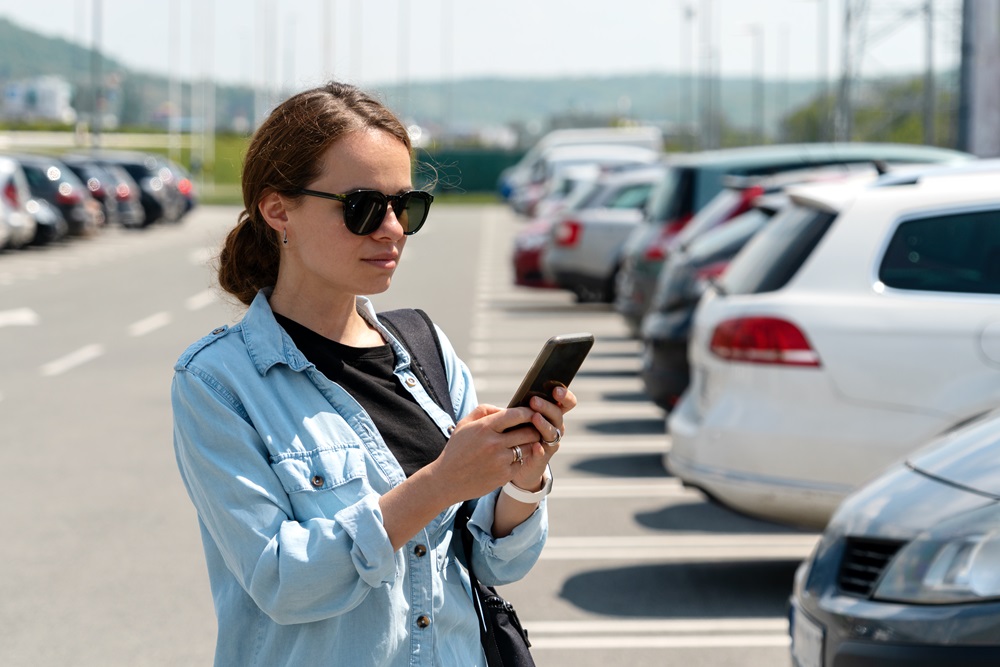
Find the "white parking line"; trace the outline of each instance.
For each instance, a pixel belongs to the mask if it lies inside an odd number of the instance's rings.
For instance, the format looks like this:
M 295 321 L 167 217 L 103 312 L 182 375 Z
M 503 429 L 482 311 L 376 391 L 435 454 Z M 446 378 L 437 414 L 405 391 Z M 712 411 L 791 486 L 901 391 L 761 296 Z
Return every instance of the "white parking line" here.
M 43 376 L 50 377 L 59 375 L 87 362 L 97 358 L 105 353 L 105 348 L 99 344 L 92 344 L 83 347 L 71 353 L 46 364 L 41 367 L 40 371 Z
M 763 618 L 666 619 L 551 621 L 524 621 L 524 626 L 529 630 L 533 649 L 666 648 L 700 648 L 720 646 L 733 647 L 755 647 L 784 646 L 789 643 L 787 618 L 779 617 Z
M 40 319 L 37 313 L 28 307 L 10 310 L 0 311 L 0 327 L 9 326 L 31 326 L 39 324 Z
M 751 648 L 786 647 L 790 645 L 790 639 L 787 633 L 781 634 L 720 634 L 681 636 L 628 635 L 573 637 L 537 637 L 531 633 L 532 650 L 572 650 L 666 648 L 670 649 L 689 648 Z M 532 628 L 525 623 L 530 632 Z
M 819 538 L 816 534 L 728 534 L 722 535 L 621 536 L 549 537 L 540 556 L 542 560 L 609 560 L 675 562 L 700 561 L 726 562 L 765 558 L 801 560 L 809 556 Z
M 172 321 L 172 317 L 169 312 L 164 311 L 155 314 L 134 323 L 128 327 L 128 332 L 130 336 L 136 337 L 144 335 L 163 327 L 167 325 Z
M 213 303 L 217 298 L 214 290 L 210 289 L 206 289 L 190 297 L 184 302 L 187 309 L 192 311 L 201 309 Z

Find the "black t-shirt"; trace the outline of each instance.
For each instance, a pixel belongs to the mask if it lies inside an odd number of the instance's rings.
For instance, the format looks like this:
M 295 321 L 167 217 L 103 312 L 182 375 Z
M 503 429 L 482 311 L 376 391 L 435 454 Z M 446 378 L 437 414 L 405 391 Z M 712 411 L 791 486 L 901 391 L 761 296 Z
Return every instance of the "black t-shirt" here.
M 402 385 L 393 372 L 396 363 L 395 356 L 389 343 L 377 347 L 361 348 L 351 347 L 329 339 L 276 312 L 275 317 L 307 359 L 325 376 L 348 391 L 369 415 L 407 477 L 437 458 L 444 446 L 447 438 Z

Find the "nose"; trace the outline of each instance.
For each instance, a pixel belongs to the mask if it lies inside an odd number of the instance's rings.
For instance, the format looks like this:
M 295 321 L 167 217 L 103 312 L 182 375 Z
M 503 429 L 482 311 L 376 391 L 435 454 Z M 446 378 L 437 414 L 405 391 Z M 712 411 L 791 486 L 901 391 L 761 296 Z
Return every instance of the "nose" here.
M 386 210 L 379 228 L 373 233 L 376 235 L 387 236 L 394 238 L 400 238 L 405 236 L 403 225 L 396 215 L 392 200 L 386 202 Z

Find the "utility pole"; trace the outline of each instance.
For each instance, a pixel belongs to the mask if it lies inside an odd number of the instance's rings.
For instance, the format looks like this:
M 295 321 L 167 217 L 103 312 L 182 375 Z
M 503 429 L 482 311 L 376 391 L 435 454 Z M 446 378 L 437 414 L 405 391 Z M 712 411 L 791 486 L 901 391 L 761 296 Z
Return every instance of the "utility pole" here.
M 93 95 L 92 132 L 92 144 L 93 148 L 100 148 L 101 142 L 103 103 L 103 76 L 101 54 L 102 30 L 102 0 L 93 0 L 92 22 L 91 73 Z
M 933 0 L 925 0 L 924 8 L 926 33 L 925 38 L 925 69 L 923 99 L 923 140 L 925 145 L 935 145 L 935 104 L 934 65 L 933 53 L 934 49 L 934 23 Z
M 182 93 L 180 79 L 178 70 L 180 62 L 180 21 L 179 17 L 180 3 L 176 1 L 169 3 L 168 33 L 169 37 L 169 89 L 170 113 L 168 121 L 168 151 L 170 159 L 179 162 L 181 145 L 180 129 L 182 102 Z

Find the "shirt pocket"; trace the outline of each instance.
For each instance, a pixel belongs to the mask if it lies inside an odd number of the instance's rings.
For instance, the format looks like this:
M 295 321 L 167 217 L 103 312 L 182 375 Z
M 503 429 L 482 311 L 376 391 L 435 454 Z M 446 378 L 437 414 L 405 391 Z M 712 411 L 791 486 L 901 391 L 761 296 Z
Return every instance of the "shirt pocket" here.
M 373 491 L 367 480 L 365 452 L 359 447 L 343 446 L 321 448 L 305 452 L 294 452 L 271 457 L 271 466 L 288 496 L 297 520 L 320 518 L 332 519 L 337 512 L 359 501 Z

